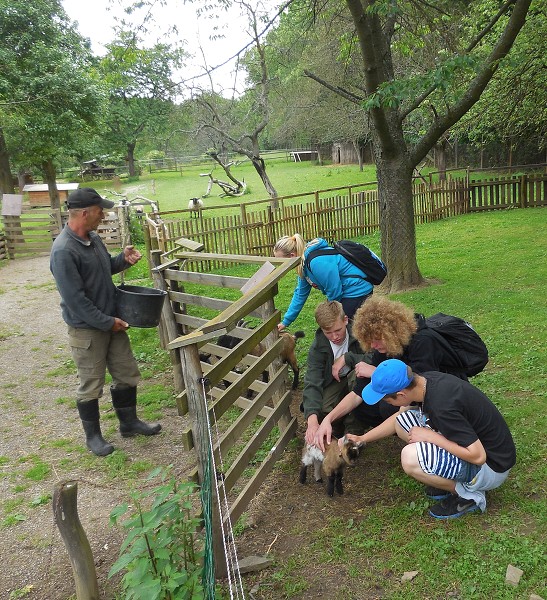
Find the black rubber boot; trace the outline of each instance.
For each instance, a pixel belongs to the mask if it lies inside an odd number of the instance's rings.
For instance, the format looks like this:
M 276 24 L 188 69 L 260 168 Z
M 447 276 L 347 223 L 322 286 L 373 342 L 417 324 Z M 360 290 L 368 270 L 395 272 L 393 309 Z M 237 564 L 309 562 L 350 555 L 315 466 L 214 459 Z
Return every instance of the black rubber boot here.
M 86 401 L 78 401 L 77 406 L 79 414 L 86 437 L 86 446 L 91 452 L 98 456 L 104 456 L 108 455 L 114 451 L 114 447 L 110 444 L 106 442 L 102 436 L 100 425 L 100 417 L 98 399 Z
M 139 434 L 149 436 L 158 434 L 162 428 L 160 424 L 150 425 L 138 419 L 136 412 L 136 387 L 126 388 L 121 389 L 112 387 L 110 389 L 114 408 L 120 423 L 120 432 L 123 437 L 131 437 Z

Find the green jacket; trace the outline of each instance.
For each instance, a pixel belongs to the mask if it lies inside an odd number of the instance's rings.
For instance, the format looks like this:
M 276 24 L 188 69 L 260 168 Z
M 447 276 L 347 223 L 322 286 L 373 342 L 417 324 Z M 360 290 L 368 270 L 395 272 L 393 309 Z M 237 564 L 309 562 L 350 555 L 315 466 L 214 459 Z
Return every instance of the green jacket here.
M 308 354 L 306 374 L 304 379 L 303 400 L 303 408 L 305 420 L 312 414 L 321 415 L 322 409 L 323 390 L 334 381 L 332 370 L 334 359 L 332 348 L 329 341 L 320 327 L 316 332 Z M 344 356 L 346 365 L 353 369 L 357 363 L 363 361 L 367 355 L 364 353 L 356 339 L 352 336 L 350 332 L 348 351 Z

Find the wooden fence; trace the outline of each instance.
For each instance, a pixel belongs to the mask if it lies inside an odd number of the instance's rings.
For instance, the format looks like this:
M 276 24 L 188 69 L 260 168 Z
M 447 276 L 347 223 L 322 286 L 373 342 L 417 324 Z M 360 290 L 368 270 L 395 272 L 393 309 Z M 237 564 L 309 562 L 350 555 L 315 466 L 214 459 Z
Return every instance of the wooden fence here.
M 20 216 L 2 216 L 5 236 L 7 241 L 7 255 L 11 258 L 33 254 L 42 254 L 50 252 L 52 241 L 61 231 L 62 225 L 60 211 L 45 208 L 33 209 L 24 207 Z
M 24 256 L 39 254 L 49 254 L 53 241 L 59 234 L 68 217 L 67 213 L 59 209 L 43 208 L 32 208 L 24 205 L 21 216 L 2 216 L 5 248 L 3 252 L 0 241 L 0 260 L 8 258 L 13 259 Z M 109 250 L 120 248 L 122 244 L 122 236 L 119 216 L 109 213 L 99 225 L 97 232 L 101 237 Z
M 203 244 L 207 251 L 221 254 L 226 253 L 270 256 L 276 240 L 281 236 L 298 232 L 307 240 L 319 236 L 329 240 L 365 236 L 379 229 L 378 195 L 376 189 L 357 189 L 361 187 L 373 187 L 373 182 L 358 186 L 328 190 L 279 198 L 277 211 L 272 209 L 270 200 L 218 207 L 205 207 L 197 213 L 188 210 L 157 213 L 162 223 L 162 232 L 150 231 L 150 236 L 155 239 L 151 244 L 165 252 L 172 251 L 178 238 L 185 237 Z M 414 210 L 416 223 L 425 223 L 465 213 L 514 207 L 523 208 L 547 205 L 547 173 L 508 175 L 486 180 L 474 180 L 469 177 L 453 178 L 438 183 L 418 182 L 414 183 Z M 234 215 L 214 215 L 227 209 L 234 209 Z M 343 193 L 334 195 L 335 190 Z
M 155 286 L 168 292 L 168 298 L 163 307 L 160 336 L 171 355 L 179 414 L 190 414 L 191 426 L 182 436 L 185 449 L 196 449 L 197 466 L 191 477 L 199 481 L 202 488 L 212 488 L 207 496 L 214 497 L 214 487 L 226 495 L 228 511 L 221 512 L 216 502 L 210 507 L 203 506 L 204 514 L 212 510 L 214 555 L 217 576 L 225 576 L 227 569 L 223 540 L 228 522 L 235 523 L 243 513 L 296 431 L 296 419 L 289 411 L 291 392 L 287 388 L 287 368 L 279 358 L 281 343 L 276 326 L 280 321 L 280 313 L 273 304 L 278 282 L 295 267 L 298 259 L 270 259 L 248 256 L 218 256 L 176 250 L 172 259 L 160 265 L 160 252 L 153 252 L 155 267 L 153 274 Z M 249 277 L 228 276 L 205 266 L 192 270 L 187 269 L 190 263 L 217 263 L 221 261 L 248 267 Z M 229 332 L 241 341 L 234 349 L 228 349 L 218 344 L 218 337 Z M 258 323 L 254 329 L 237 327 L 238 320 L 253 315 Z M 263 350 L 259 357 L 254 349 L 259 343 Z M 262 381 L 265 370 L 268 374 L 268 383 Z M 231 299 L 227 299 L 226 291 L 232 291 Z M 205 319 L 203 311 L 208 311 L 211 316 Z

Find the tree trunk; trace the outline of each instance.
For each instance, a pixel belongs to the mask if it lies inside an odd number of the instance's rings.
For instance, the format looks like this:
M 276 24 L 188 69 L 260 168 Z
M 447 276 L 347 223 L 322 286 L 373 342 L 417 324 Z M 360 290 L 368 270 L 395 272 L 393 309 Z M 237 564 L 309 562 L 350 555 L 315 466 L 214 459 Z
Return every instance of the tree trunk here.
M 9 155 L 2 128 L 0 126 L 0 193 L 7 193 L 11 194 L 15 193 L 15 190 L 12 177 L 9 159 Z
M 261 179 L 270 198 L 272 198 L 272 202 L 271 205 L 273 210 L 277 210 L 278 206 L 277 198 L 278 194 L 275 188 L 271 182 L 266 172 L 266 168 L 264 160 L 261 157 L 253 156 L 251 160 L 254 167 Z
M 128 164 L 128 168 L 129 176 L 135 176 L 136 174 L 134 151 L 136 146 L 136 142 L 132 142 L 127 144 L 127 155 L 126 160 Z
M 357 141 L 353 141 L 353 145 L 358 159 L 359 169 L 360 172 L 364 171 L 363 170 L 363 156 L 361 150 L 360 143 Z
M 388 266 L 388 274 L 382 285 L 388 293 L 395 292 L 424 284 L 424 280 L 419 270 L 416 257 L 416 241 L 412 189 L 412 177 L 413 167 L 404 155 L 388 159 L 376 156 L 380 220 L 382 258 Z
M 60 209 L 60 199 L 57 187 L 56 180 L 56 169 L 54 164 L 51 159 L 47 159 L 42 162 L 41 167 L 45 183 L 48 183 L 48 188 L 50 200 L 50 204 L 51 208 L 56 209 Z

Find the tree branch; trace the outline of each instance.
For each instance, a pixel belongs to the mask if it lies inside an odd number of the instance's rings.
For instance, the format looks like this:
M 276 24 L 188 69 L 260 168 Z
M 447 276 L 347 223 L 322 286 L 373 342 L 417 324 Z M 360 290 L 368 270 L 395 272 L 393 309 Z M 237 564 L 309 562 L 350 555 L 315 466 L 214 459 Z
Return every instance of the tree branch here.
M 507 0 L 490 22 L 484 27 L 478 35 L 468 46 L 465 50 L 463 54 L 469 54 L 487 34 L 509 8 L 509 7 L 515 3 L 515 0 Z M 406 109 L 402 112 L 400 118 L 401 122 L 411 113 L 415 110 L 437 89 L 438 85 L 433 85 L 425 91 Z
M 532 0 L 515 0 L 514 9 L 504 30 L 494 48 L 481 69 L 470 83 L 462 98 L 451 108 L 447 109 L 446 113 L 435 121 L 416 146 L 410 153 L 410 160 L 415 166 L 424 158 L 440 136 L 459 120 L 478 100 L 498 68 L 500 61 L 508 54 L 515 39 L 524 25 L 527 13 Z
M 359 105 L 363 102 L 364 98 L 356 95 L 345 89 L 338 86 L 334 86 L 308 70 L 304 70 L 304 75 L 317 82 L 321 85 L 340 96 L 347 100 Z

